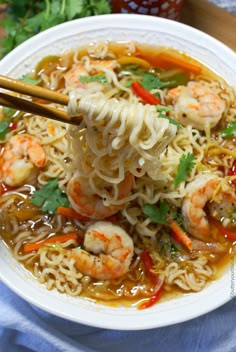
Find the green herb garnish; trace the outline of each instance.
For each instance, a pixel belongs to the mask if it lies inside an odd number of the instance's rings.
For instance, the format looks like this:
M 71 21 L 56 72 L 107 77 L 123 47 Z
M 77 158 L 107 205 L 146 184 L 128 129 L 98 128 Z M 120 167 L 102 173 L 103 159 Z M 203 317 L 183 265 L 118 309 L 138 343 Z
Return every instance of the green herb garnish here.
M 5 120 L 1 120 L 3 121 L 0 121 L 0 140 L 4 140 L 4 139 L 6 135 L 10 130 L 9 129 L 9 122 Z
M 24 75 L 20 78 L 19 79 L 20 81 L 31 84 L 32 85 L 37 85 L 41 82 L 40 78 L 39 80 L 36 80 L 32 78 L 28 75 Z
M 153 89 L 160 89 L 166 87 L 167 83 L 162 81 L 155 75 L 151 73 L 145 73 L 140 83 L 146 90 L 150 91 Z
M 31 202 L 35 205 L 39 207 L 41 207 L 42 212 L 49 212 L 50 214 L 54 214 L 56 210 L 59 206 L 69 207 L 69 201 L 65 192 L 62 191 L 59 187 L 57 178 L 53 178 L 55 179 L 52 179 L 45 185 L 39 190 L 34 192 L 32 196 Z
M 167 106 L 161 105 L 157 105 L 155 106 L 157 111 L 160 112 L 168 112 L 172 111 L 172 108 Z
M 170 123 L 176 125 L 177 127 L 177 129 L 179 129 L 183 128 L 181 124 L 172 118 L 162 113 L 158 116 L 161 118 L 164 118 L 169 120 Z
M 99 74 L 94 74 L 96 75 L 88 76 L 80 76 L 79 79 L 81 83 L 87 83 L 94 82 L 98 82 L 103 84 L 107 84 L 108 82 L 105 75 Z
M 182 127 L 182 125 L 178 122 L 172 118 L 166 115 L 166 113 L 172 111 L 172 108 L 170 107 L 165 106 L 161 105 L 157 105 L 155 106 L 157 111 L 161 113 L 160 114 L 159 117 L 162 118 L 168 119 L 170 123 L 171 123 L 177 126 L 177 129 L 181 129 Z
M 177 170 L 177 174 L 174 181 L 174 186 L 175 188 L 182 182 L 186 181 L 187 177 L 191 172 L 195 165 L 195 162 L 193 162 L 194 158 L 194 154 L 190 153 L 186 154 L 184 154 L 181 156 Z
M 167 202 L 163 201 L 161 201 L 159 207 L 157 205 L 151 204 L 144 204 L 143 209 L 144 214 L 148 216 L 153 222 L 160 224 L 166 224 L 166 217 L 170 208 Z
M 144 73 L 143 77 L 140 83 L 141 83 L 143 87 L 149 91 L 153 89 L 173 88 L 179 85 L 185 85 L 187 82 L 187 77 L 181 74 L 179 74 L 173 75 L 169 81 L 162 80 L 157 76 L 154 74 L 150 72 L 145 72 L 147 73 Z
M 236 121 L 232 121 L 234 122 L 229 123 L 227 127 L 223 130 L 221 132 L 221 136 L 224 138 L 229 139 L 231 136 L 236 137 Z

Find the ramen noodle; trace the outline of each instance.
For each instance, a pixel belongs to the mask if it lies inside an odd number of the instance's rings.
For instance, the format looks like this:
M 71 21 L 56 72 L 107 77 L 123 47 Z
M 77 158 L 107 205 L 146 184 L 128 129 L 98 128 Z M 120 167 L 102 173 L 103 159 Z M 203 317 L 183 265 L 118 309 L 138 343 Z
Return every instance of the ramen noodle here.
M 40 61 L 32 72 L 21 79 L 30 78 L 33 83 L 68 95 L 70 99 L 67 109 L 69 116 L 82 115 L 80 126 L 75 126 L 5 108 L 1 109 L 1 141 L 0 167 L 1 190 L 0 236 L 18 261 L 49 289 L 56 289 L 60 292 L 73 296 L 81 296 L 101 302 L 134 305 L 141 309 L 149 307 L 173 293 L 198 292 L 220 275 L 223 263 L 228 263 L 234 251 L 236 210 L 235 188 L 236 184 L 235 138 L 236 98 L 235 90 L 211 70 L 187 55 L 164 47 L 153 48 L 132 42 L 120 43 L 99 42 L 59 56 L 49 56 Z M 51 107 L 64 108 L 50 102 Z M 34 99 L 42 104 L 50 103 Z

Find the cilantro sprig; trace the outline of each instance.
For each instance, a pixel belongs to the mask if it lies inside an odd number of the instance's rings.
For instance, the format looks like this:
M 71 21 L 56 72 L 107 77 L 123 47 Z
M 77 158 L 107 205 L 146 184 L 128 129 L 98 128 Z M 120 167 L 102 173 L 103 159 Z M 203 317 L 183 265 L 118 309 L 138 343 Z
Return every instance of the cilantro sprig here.
M 236 137 L 236 121 L 232 121 L 234 122 L 229 123 L 225 129 L 221 131 L 221 136 L 224 138 L 228 139 L 233 136 L 234 137 Z
M 35 80 L 37 79 L 34 79 L 28 75 L 24 75 L 18 79 L 20 80 L 20 81 L 31 84 L 32 85 L 38 85 L 41 81 L 41 79 Z
M 96 75 L 88 76 L 80 76 L 79 79 L 81 83 L 100 82 L 99 83 L 105 84 L 109 83 L 108 82 L 105 75 L 103 74 L 94 74 Z
M 174 186 L 176 189 L 178 185 L 182 182 L 186 181 L 187 177 L 191 172 L 195 165 L 194 158 L 194 154 L 190 153 L 188 153 L 182 155 L 179 161 L 179 164 L 177 170 L 177 174 L 174 180 Z
M 0 121 L 0 140 L 4 140 L 5 137 L 8 132 L 10 132 L 9 126 L 9 122 L 5 120 L 1 120 L 3 121 Z
M 153 90 L 151 89 L 156 89 L 171 88 L 175 87 L 179 85 L 182 85 L 186 84 L 187 81 L 187 77 L 181 74 L 179 74 L 173 75 L 169 81 L 162 80 L 156 75 L 150 72 L 145 72 L 147 73 L 144 73 L 143 77 L 140 83 L 141 83 L 143 87 L 149 91 Z
M 102 14 L 111 13 L 109 0 L 40 0 L 36 1 L 20 0 L 9 0 L 7 3 L 7 9 L 6 18 L 1 23 L 2 27 L 6 30 L 7 34 L 1 41 L 1 58 L 17 46 L 34 35 L 44 30 L 64 22 L 78 18 Z M 6 1 L 0 0 L 0 3 L 6 3 Z
M 54 214 L 56 210 L 59 206 L 69 207 L 69 201 L 65 192 L 62 191 L 59 187 L 57 178 L 53 178 L 55 179 L 52 179 L 39 190 L 38 190 L 33 193 L 31 201 L 33 205 L 40 207 L 43 212 L 49 212 L 50 214 Z
M 160 105 L 156 105 L 156 108 L 157 112 L 160 112 L 159 117 L 162 118 L 168 119 L 170 123 L 176 125 L 178 130 L 182 128 L 182 125 L 178 122 L 172 118 L 167 115 L 167 113 L 172 111 L 172 108 L 167 106 Z
M 163 201 L 161 201 L 159 206 L 158 206 L 154 204 L 144 204 L 143 209 L 144 214 L 148 216 L 152 221 L 156 223 L 165 225 L 166 223 L 166 218 L 170 207 L 167 202 Z

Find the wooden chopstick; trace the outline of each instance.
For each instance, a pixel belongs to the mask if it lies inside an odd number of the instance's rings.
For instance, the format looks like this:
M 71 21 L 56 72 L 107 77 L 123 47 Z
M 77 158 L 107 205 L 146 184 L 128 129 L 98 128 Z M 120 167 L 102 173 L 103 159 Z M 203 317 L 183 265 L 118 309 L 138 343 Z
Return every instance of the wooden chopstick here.
M 42 99 L 63 105 L 68 105 L 69 101 L 69 97 L 68 96 L 58 92 L 45 88 L 38 86 L 33 85 L 13 78 L 2 75 L 0 75 L 0 87 L 8 90 L 23 94 Z
M 83 116 L 78 116 L 70 118 L 66 112 L 61 110 L 37 103 L 11 95 L 5 94 L 7 93 L 0 92 L 0 105 L 22 111 L 32 114 L 52 119 L 57 121 L 64 122 L 76 125 L 80 124 Z M 33 97 L 39 98 L 48 101 L 52 102 L 66 106 L 69 102 L 69 97 L 61 93 L 45 88 L 38 86 L 33 85 L 13 78 L 2 75 L 0 75 L 0 87 L 5 89 Z
M 61 110 L 36 103 L 20 98 L 0 92 L 0 105 L 29 113 L 32 114 L 37 115 L 48 118 L 58 121 L 76 125 L 80 124 L 81 120 L 82 120 L 82 116 L 78 116 L 70 118 L 66 112 Z

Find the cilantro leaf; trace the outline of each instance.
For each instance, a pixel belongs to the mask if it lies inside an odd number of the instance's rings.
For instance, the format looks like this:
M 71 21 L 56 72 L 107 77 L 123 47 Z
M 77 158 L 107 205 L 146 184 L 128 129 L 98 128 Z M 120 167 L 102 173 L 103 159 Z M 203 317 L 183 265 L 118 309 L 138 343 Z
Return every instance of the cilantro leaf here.
M 170 123 L 176 125 L 177 127 L 177 129 L 179 129 L 183 128 L 181 124 L 172 118 L 162 113 L 158 116 L 161 118 L 164 118 L 169 120 Z
M 187 82 L 187 77 L 182 74 L 176 74 L 172 76 L 171 75 L 171 80 L 168 81 L 162 80 L 157 76 L 154 74 L 150 72 L 145 72 L 147 73 L 144 73 L 142 81 L 140 82 L 144 88 L 148 90 L 149 91 L 153 89 L 171 88 L 175 87 L 179 85 L 185 85 Z
M 168 112 L 172 111 L 172 108 L 167 106 L 161 105 L 157 105 L 155 106 L 157 111 L 160 112 Z
M 76 17 L 76 16 L 81 14 L 83 10 L 83 5 L 84 5 L 82 0 L 68 0 L 67 7 L 66 6 L 65 10 L 68 20 L 71 20 Z
M 177 174 L 174 180 L 174 186 L 176 189 L 178 185 L 182 182 L 186 181 L 187 177 L 191 172 L 195 165 L 194 161 L 193 163 L 194 158 L 194 154 L 190 153 L 186 154 L 184 154 L 181 156 L 177 170 Z
M 1 120 L 3 121 L 0 121 L 0 140 L 3 140 L 8 132 L 10 131 L 9 128 L 9 122 L 5 120 Z
M 7 119 L 8 120 L 9 120 L 14 117 L 14 115 L 16 111 L 15 109 L 5 107 L 4 106 L 3 111 Z
M 161 201 L 159 207 L 157 205 L 151 204 L 144 204 L 143 209 L 144 214 L 148 216 L 153 222 L 160 224 L 166 224 L 166 217 L 168 213 L 169 209 L 169 205 L 165 201 Z
M 87 13 L 89 13 L 90 10 L 90 14 L 88 15 L 98 15 L 104 13 L 102 14 L 107 14 L 111 12 L 111 7 L 110 9 L 109 1 L 105 0 L 91 0 L 89 1 L 84 1 L 84 5 L 83 5 Z
M 171 123 L 177 126 L 177 129 L 181 129 L 182 127 L 182 125 L 178 122 L 172 118 L 166 115 L 166 113 L 172 111 L 172 108 L 167 106 L 160 105 L 156 105 L 156 110 L 161 113 L 160 114 L 159 117 L 162 118 L 168 119 L 170 123 Z
M 229 139 L 231 136 L 236 137 L 236 121 L 232 121 L 234 122 L 229 123 L 227 127 L 223 130 L 221 132 L 221 136 L 224 138 Z
M 105 84 L 109 83 L 108 82 L 105 75 L 101 74 L 96 74 L 92 76 L 80 76 L 79 79 L 81 83 L 97 82 Z
M 155 75 L 149 72 L 150 73 L 145 73 L 143 76 L 143 78 L 140 83 L 141 83 L 144 88 L 149 91 L 151 91 L 153 89 L 160 89 L 165 87 L 167 83 L 162 81 Z
M 57 178 L 53 178 L 55 179 L 52 179 L 45 185 L 39 190 L 34 192 L 32 196 L 31 202 L 35 205 L 41 207 L 42 212 L 49 212 L 50 214 L 54 214 L 56 210 L 59 206 L 62 206 L 69 207 L 69 201 L 65 192 L 62 191 L 59 187 Z
M 20 81 L 31 84 L 32 85 L 37 85 L 39 84 L 41 80 L 36 80 L 32 78 L 28 75 L 24 75 L 20 78 L 19 79 Z

